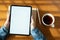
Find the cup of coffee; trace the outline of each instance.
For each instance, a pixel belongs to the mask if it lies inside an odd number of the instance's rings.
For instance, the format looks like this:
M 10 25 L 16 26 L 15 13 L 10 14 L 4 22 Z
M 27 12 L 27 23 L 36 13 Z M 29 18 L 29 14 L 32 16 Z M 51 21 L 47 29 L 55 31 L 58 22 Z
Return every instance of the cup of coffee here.
M 42 20 L 43 25 L 48 26 L 54 27 L 54 25 L 55 19 L 53 15 L 49 13 L 47 13 L 43 15 Z

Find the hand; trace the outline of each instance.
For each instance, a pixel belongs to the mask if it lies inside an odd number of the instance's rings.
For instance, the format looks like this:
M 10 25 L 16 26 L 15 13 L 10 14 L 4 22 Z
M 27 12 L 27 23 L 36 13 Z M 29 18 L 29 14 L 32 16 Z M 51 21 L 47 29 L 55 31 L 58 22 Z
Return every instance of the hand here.
M 32 30 L 36 27 L 33 19 L 33 16 L 31 16 L 31 30 Z
M 9 21 L 10 15 L 11 14 L 7 13 L 7 17 L 6 21 L 4 25 L 8 30 L 9 28 L 10 22 Z

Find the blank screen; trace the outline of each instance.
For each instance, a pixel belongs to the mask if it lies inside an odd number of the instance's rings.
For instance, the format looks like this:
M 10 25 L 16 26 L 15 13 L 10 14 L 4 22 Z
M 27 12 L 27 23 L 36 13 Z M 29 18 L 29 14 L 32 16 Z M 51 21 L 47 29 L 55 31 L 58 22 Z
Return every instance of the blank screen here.
M 10 10 L 11 14 L 10 12 L 11 16 L 11 17 L 10 21 L 11 19 L 10 24 L 10 34 L 20 34 L 25 35 L 29 35 L 30 24 L 30 20 L 31 16 L 30 18 L 31 14 L 30 16 L 31 12 L 31 7 L 18 6 L 11 6 L 10 8 L 11 12 Z

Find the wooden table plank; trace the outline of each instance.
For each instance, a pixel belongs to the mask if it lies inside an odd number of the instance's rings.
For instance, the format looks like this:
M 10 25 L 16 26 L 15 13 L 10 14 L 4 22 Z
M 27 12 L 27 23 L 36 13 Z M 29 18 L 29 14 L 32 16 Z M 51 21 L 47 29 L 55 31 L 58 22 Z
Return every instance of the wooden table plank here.
M 48 12 L 52 14 L 52 16 L 53 14 L 55 18 L 56 16 L 56 23 L 55 21 L 56 27 L 55 28 L 47 27 L 46 27 L 42 25 L 38 24 L 38 21 L 37 23 L 40 29 L 44 34 L 46 36 L 47 40 L 56 40 L 54 39 L 59 40 L 60 40 L 60 27 L 59 29 L 60 24 L 59 26 L 60 20 L 60 0 L 12 0 L 14 1 L 10 0 L 0 0 L 0 26 L 2 26 L 3 25 L 5 21 L 7 16 L 8 6 L 12 5 L 10 4 L 23 5 L 28 5 L 33 7 L 34 8 L 39 8 L 39 11 L 42 18 L 43 14 L 48 13 Z M 31 36 L 27 37 L 29 36 L 25 36 L 21 37 L 23 36 L 10 35 L 9 36 L 8 38 L 7 36 L 7 40 L 33 40 L 33 39 Z

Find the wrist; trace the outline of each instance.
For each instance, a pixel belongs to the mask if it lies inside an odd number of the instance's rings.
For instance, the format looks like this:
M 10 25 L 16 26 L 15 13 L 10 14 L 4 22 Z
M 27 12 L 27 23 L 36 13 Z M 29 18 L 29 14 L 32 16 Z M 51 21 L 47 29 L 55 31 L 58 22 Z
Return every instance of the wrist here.
M 5 23 L 4 27 L 8 30 L 9 28 Z

